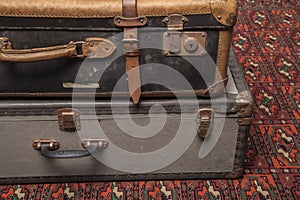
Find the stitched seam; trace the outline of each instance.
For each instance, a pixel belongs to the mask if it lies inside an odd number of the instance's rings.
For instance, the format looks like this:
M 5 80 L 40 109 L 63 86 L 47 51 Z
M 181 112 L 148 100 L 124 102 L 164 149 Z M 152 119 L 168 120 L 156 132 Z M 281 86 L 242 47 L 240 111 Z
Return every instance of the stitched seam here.
M 220 71 L 220 59 L 222 51 L 223 44 L 222 39 L 223 39 L 222 36 L 223 35 L 221 30 L 219 33 L 219 43 L 218 48 L 217 63 L 217 71 L 219 71 L 215 73 L 221 72 Z M 216 81 L 218 81 L 217 76 L 215 77 Z
M 107 18 L 111 17 L 112 18 L 116 16 L 114 15 L 54 15 L 36 14 L 31 14 L 27 13 L 21 14 L 3 13 L 0 13 L 0 16 L 4 16 L 19 17 L 56 17 L 60 17 L 77 18 L 81 18 L 79 17 L 88 18 Z M 211 14 L 211 12 L 209 11 L 202 11 L 198 12 L 187 12 L 181 13 L 179 14 L 185 15 L 189 15 L 206 14 Z M 171 13 L 153 14 L 149 13 L 151 14 L 144 15 L 147 16 L 166 16 L 170 14 Z M 144 14 L 140 14 L 138 15 L 142 15 Z

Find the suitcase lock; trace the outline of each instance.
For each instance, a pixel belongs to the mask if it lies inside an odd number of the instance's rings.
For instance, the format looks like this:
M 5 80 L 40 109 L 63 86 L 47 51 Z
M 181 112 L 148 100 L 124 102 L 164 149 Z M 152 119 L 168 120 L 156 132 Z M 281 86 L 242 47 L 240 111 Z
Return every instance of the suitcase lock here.
M 80 121 L 80 114 L 78 110 L 70 108 L 64 108 L 57 111 L 58 115 L 58 117 L 59 129 L 63 131 L 73 132 L 77 130 L 80 130 L 81 126 Z
M 206 43 L 206 39 L 207 35 L 206 32 L 195 32 L 187 31 L 183 32 L 184 25 L 188 20 L 186 17 L 178 14 L 172 14 L 171 16 L 165 17 L 163 21 L 167 26 L 168 31 L 163 34 L 163 54 L 166 56 L 201 56 L 205 54 Z
M 198 111 L 198 120 L 197 129 L 197 133 L 199 137 L 204 138 L 208 135 L 211 129 L 213 122 L 213 110 L 208 108 L 203 108 Z

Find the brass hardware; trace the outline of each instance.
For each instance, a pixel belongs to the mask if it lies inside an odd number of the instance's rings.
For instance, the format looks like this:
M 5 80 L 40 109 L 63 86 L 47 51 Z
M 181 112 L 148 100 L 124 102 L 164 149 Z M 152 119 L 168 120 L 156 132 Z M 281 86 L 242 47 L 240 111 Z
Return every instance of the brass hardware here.
M 173 15 L 169 15 L 169 16 L 164 18 L 163 21 L 163 22 L 167 24 L 168 30 L 174 30 L 178 31 L 179 30 L 183 30 L 183 27 L 184 23 L 188 21 L 188 20 L 185 16 L 178 14 L 171 14 Z
M 238 112 L 239 117 L 248 117 L 252 115 L 253 99 L 251 98 L 253 98 L 250 91 L 244 91 L 240 93 L 239 93 L 236 98 L 236 102 L 239 110 L 239 114 Z
M 237 120 L 238 124 L 241 126 L 251 125 L 252 119 L 253 118 L 241 118 Z
M 189 20 L 185 16 L 178 14 L 173 14 L 164 18 L 163 22 L 167 24 L 168 31 L 163 34 L 163 54 L 166 56 L 200 56 L 205 53 L 206 43 L 206 32 L 181 32 L 184 28 L 184 24 Z
M 147 21 L 147 18 L 145 16 L 141 16 L 129 18 L 124 17 L 120 16 L 116 16 L 114 19 L 114 23 L 116 26 L 123 27 L 135 27 L 142 26 L 146 25 Z
M 209 133 L 210 126 L 213 124 L 213 110 L 208 108 L 203 108 L 198 111 L 198 119 L 197 132 L 198 136 L 202 138 L 206 137 Z
M 206 32 L 184 32 L 172 31 L 168 31 L 163 34 L 163 52 L 165 56 L 203 56 L 206 52 L 206 40 L 207 36 Z
M 96 141 L 98 143 L 98 147 L 96 148 L 100 148 L 103 149 L 107 147 L 108 146 L 108 142 L 104 139 L 86 139 L 82 141 L 82 146 L 86 149 L 90 147 L 91 145 L 91 143 L 95 143 Z
M 166 32 L 165 34 L 164 32 L 163 43 L 163 50 L 165 50 L 164 56 L 165 55 L 177 55 L 181 50 L 181 39 L 182 33 L 180 32 Z
M 110 56 L 116 50 L 116 46 L 110 41 L 106 39 L 100 38 L 86 38 L 85 42 L 83 42 L 82 46 L 82 50 L 83 56 L 87 56 L 90 58 L 104 58 Z M 78 57 L 82 56 L 80 55 L 76 56 Z
M 57 111 L 58 115 L 58 121 L 60 130 L 65 131 L 74 132 L 72 131 L 80 130 L 81 126 L 80 121 L 80 114 L 78 110 L 70 108 L 65 108 Z
M 51 145 L 49 145 L 49 149 L 50 151 L 54 151 L 58 149 L 59 149 L 60 145 L 57 140 L 51 139 L 37 139 L 39 140 L 34 140 L 32 145 L 34 149 L 39 150 L 41 149 L 41 144 L 43 143 L 47 143 Z

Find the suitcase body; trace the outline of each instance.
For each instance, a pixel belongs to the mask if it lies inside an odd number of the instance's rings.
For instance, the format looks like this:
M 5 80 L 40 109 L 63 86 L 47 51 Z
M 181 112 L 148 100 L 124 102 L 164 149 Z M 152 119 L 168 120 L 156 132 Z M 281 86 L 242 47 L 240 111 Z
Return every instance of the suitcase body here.
M 2 161 L 0 167 L 0 183 L 6 184 L 17 183 L 83 181 L 172 179 L 237 178 L 243 174 L 243 161 L 245 156 L 247 135 L 251 120 L 252 99 L 243 75 L 243 71 L 232 53 L 229 63 L 230 73 L 233 77 L 229 79 L 226 96 L 213 99 L 185 99 L 180 103 L 180 99 L 170 99 L 142 100 L 138 106 L 121 99 L 114 102 L 107 100 L 98 100 L 91 102 L 80 99 L 78 101 L 62 100 L 1 100 L 0 109 L 0 123 L 1 135 L 0 148 L 1 152 L 0 157 Z
M 148 79 L 152 81 L 166 79 L 173 76 L 172 70 L 179 72 L 190 82 L 191 88 L 176 84 L 176 81 L 168 80 L 175 86 L 173 90 L 184 91 L 182 95 L 186 95 L 194 90 L 198 96 L 216 95 L 220 93 L 223 84 L 227 83 L 227 68 L 232 29 L 236 19 L 236 0 L 222 1 L 211 0 L 183 1 L 178 0 L 170 1 L 160 1 L 138 0 L 134 12 L 136 16 L 130 16 L 130 9 L 124 8 L 125 1 L 117 0 L 107 1 L 101 0 L 90 2 L 79 0 L 72 0 L 67 2 L 38 0 L 34 1 L 9 0 L 0 2 L 0 8 L 4 11 L 0 13 L 0 41 L 1 45 L 0 58 L 0 71 L 2 75 L 0 85 L 0 97 L 69 97 L 74 95 L 73 91 L 75 87 L 77 95 L 96 94 L 97 97 L 110 97 L 113 92 L 121 96 L 129 96 L 131 84 L 141 88 L 140 96 L 145 97 L 161 96 L 165 97 L 174 96 L 167 88 L 158 84 L 148 83 Z M 127 57 L 134 57 L 140 66 L 137 72 L 137 78 L 127 77 L 126 72 L 131 67 Z M 170 66 L 169 70 L 163 72 L 154 63 Z M 137 33 L 131 35 L 130 31 L 138 27 Z M 121 81 L 118 88 L 114 88 L 119 79 Z M 129 46 L 135 43 L 139 50 Z M 125 35 L 123 31 L 127 32 L 132 36 Z

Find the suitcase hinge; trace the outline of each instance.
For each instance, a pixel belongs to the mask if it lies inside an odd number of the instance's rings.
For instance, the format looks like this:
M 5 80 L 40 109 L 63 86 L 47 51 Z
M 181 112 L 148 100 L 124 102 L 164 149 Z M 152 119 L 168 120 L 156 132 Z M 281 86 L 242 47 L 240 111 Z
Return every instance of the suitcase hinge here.
M 198 118 L 197 133 L 199 137 L 203 138 L 207 136 L 208 135 L 211 128 L 209 127 L 213 127 L 210 125 L 213 125 L 213 110 L 208 108 L 203 108 L 198 111 Z
M 70 108 L 64 108 L 57 111 L 58 115 L 58 121 L 60 130 L 64 131 L 73 132 L 77 130 L 80 130 L 81 126 L 80 121 L 80 114 L 78 110 Z
M 169 16 L 164 18 L 163 21 L 163 22 L 167 24 L 168 30 L 173 30 L 178 31 L 183 30 L 184 22 L 185 24 L 188 20 L 185 16 L 178 14 L 171 14 L 173 15 L 169 15 Z

